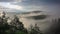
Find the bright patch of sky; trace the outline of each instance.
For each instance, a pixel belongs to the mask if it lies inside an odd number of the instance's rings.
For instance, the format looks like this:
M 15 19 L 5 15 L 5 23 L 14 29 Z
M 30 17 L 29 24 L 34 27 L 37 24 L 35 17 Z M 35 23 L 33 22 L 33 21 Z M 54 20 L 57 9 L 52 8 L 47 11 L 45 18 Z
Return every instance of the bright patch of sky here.
M 19 10 L 22 10 L 23 7 L 18 5 L 14 5 L 9 3 L 0 3 L 0 7 L 1 6 L 8 8 Z

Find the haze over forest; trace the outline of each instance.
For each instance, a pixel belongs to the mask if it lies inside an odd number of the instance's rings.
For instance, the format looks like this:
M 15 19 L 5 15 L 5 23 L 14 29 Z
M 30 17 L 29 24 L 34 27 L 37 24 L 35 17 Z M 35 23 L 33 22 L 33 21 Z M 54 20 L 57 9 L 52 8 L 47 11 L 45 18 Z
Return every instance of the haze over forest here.
M 24 24 L 24 27 L 28 29 L 31 24 L 33 25 L 37 23 L 41 30 L 40 30 L 45 32 L 47 28 L 48 31 L 49 28 L 53 23 L 51 22 L 52 20 L 60 18 L 60 0 L 0 0 L 0 13 L 2 12 L 5 12 L 7 17 L 10 17 L 12 19 L 14 15 L 17 15 L 20 19 L 21 22 Z M 1 14 L 0 15 L 1 15 Z

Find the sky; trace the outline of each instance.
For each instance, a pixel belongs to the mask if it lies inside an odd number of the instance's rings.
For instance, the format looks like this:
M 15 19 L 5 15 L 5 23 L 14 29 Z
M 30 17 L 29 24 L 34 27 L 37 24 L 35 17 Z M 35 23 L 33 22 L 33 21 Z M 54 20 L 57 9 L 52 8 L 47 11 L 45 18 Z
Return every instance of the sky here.
M 50 10 L 54 11 L 59 10 L 60 6 L 59 8 L 60 4 L 60 0 L 0 0 L 0 11 L 1 11 L 14 12 L 20 12 L 24 11 L 22 12 L 31 11 L 39 10 L 42 11 L 52 11 Z

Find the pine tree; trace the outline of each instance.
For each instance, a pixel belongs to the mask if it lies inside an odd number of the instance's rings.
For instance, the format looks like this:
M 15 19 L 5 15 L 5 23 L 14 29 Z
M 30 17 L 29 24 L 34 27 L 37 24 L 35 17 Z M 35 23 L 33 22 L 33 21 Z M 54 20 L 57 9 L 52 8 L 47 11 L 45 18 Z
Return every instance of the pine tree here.
M 23 30 L 24 28 L 24 24 L 23 26 L 22 22 L 20 22 L 18 17 L 15 15 L 13 21 L 12 19 L 11 24 L 14 28 L 15 26 L 17 30 Z
M 13 20 L 12 20 L 10 24 L 11 24 L 11 27 L 10 27 L 12 31 L 13 32 L 15 32 L 20 33 L 18 32 L 22 33 L 26 33 L 27 34 L 27 29 L 23 27 L 25 26 L 23 24 L 19 19 L 16 15 L 15 15 Z
M 0 34 L 5 34 L 6 32 L 9 28 L 7 21 L 8 21 L 8 20 L 5 15 L 6 15 L 4 11 L 2 14 L 3 14 L 0 18 Z
M 1 17 L 0 18 L 0 34 L 19 34 L 17 33 L 22 34 L 20 33 L 25 34 L 23 33 L 27 34 L 27 29 L 25 29 L 23 24 L 24 23 L 20 22 L 19 18 L 15 15 L 13 20 L 12 20 L 10 24 L 12 25 L 8 25 L 8 18 L 6 16 L 5 12 L 3 12 Z
M 29 34 L 42 34 L 39 27 L 37 25 L 36 23 L 34 27 L 32 26 L 31 25 L 31 29 Z

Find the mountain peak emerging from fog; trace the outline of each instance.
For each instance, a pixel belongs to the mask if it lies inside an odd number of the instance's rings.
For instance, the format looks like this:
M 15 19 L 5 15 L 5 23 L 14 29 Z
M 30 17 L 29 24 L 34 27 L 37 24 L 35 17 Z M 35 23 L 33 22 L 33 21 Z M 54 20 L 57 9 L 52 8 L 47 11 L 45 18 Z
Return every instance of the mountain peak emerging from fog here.
M 35 13 L 39 13 L 43 11 L 31 11 L 29 12 L 25 12 L 21 14 L 26 14 Z
M 41 11 L 31 11 L 34 13 L 39 13 L 43 11 Z

